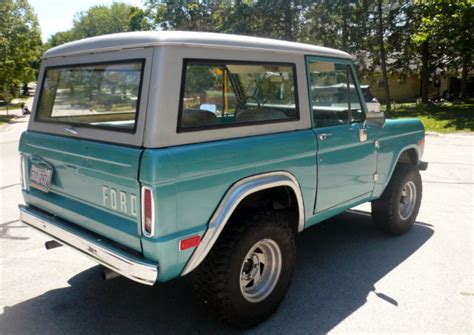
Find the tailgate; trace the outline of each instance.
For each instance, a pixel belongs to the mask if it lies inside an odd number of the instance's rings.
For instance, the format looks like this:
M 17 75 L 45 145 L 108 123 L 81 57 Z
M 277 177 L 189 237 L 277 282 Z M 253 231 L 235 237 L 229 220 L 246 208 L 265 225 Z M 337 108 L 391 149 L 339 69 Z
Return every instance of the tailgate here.
M 141 252 L 140 233 L 140 185 L 138 181 L 138 173 L 142 149 L 47 134 L 31 132 L 25 132 L 22 136 L 20 143 L 20 152 L 24 155 L 25 171 L 25 176 L 27 187 L 23 193 L 26 203 L 71 222 L 77 225 L 125 246 Z M 38 187 L 32 187 L 30 177 L 32 168 L 37 172 L 38 167 L 52 169 L 52 174 L 49 191 L 42 190 Z

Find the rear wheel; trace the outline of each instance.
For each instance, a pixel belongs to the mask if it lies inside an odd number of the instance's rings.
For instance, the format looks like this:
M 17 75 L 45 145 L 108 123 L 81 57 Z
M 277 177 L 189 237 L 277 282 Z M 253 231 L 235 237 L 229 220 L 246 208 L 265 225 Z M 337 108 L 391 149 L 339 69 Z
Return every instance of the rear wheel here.
M 288 216 L 280 212 L 260 212 L 243 216 L 230 223 L 209 254 L 194 274 L 194 286 L 199 299 L 206 304 L 219 319 L 235 327 L 245 328 L 253 326 L 267 319 L 278 307 L 284 298 L 290 284 L 295 260 L 295 247 L 294 234 L 288 222 Z
M 372 202 L 372 217 L 375 224 L 379 229 L 386 233 L 394 235 L 399 235 L 408 231 L 413 225 L 417 217 L 421 202 L 422 194 L 422 183 L 419 171 L 414 167 L 408 164 L 399 164 L 396 169 L 388 185 L 381 198 Z

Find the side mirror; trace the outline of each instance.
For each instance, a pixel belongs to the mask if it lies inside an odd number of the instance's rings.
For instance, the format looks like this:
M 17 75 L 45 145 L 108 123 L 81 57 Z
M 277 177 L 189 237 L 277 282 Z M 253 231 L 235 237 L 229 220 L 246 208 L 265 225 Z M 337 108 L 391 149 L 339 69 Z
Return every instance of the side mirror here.
M 383 127 L 385 123 L 385 113 L 379 110 L 369 110 L 366 115 L 366 119 L 365 124 L 381 127 Z
M 204 110 L 211 112 L 215 114 L 217 114 L 217 105 L 213 104 L 201 104 L 199 108 L 199 109 Z

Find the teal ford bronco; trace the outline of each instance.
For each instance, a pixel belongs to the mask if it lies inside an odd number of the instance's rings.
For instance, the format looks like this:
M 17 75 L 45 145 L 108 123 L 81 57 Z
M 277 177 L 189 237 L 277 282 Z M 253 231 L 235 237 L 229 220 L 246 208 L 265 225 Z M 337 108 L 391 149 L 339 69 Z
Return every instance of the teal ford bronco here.
M 421 161 L 424 145 L 424 128 L 418 119 L 386 120 L 382 112 L 367 109 L 351 56 L 343 51 L 303 44 L 234 35 L 182 32 L 142 32 L 109 35 L 73 42 L 51 49 L 44 54 L 39 76 L 40 83 L 27 131 L 21 136 L 22 191 L 26 205 L 20 207 L 21 221 L 53 238 L 46 247 L 69 246 L 104 266 L 105 277 L 123 276 L 148 286 L 192 273 L 198 296 L 223 320 L 237 327 L 250 327 L 268 318 L 283 300 L 291 281 L 296 255 L 295 236 L 307 228 L 364 202 L 371 202 L 373 222 L 380 230 L 395 235 L 407 232 L 414 224 L 421 202 L 422 184 L 419 172 L 428 166 Z

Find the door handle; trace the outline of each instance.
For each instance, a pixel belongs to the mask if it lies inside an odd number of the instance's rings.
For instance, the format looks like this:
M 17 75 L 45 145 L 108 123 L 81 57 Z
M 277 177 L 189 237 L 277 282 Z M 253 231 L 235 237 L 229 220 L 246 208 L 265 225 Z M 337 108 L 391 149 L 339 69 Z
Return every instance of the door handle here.
M 326 140 L 326 139 L 334 134 L 331 133 L 323 133 L 319 135 L 319 139 L 322 141 Z
M 78 135 L 78 131 L 75 128 L 71 127 L 68 127 L 64 128 L 64 130 L 74 135 Z

